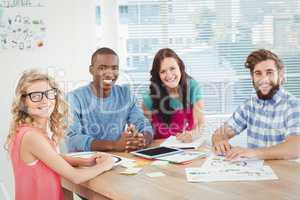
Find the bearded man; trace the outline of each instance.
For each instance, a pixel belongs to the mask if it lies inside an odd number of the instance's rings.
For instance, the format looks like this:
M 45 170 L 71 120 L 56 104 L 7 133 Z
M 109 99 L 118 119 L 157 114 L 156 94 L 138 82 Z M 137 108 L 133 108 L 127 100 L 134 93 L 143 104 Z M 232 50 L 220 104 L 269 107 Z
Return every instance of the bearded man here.
M 216 130 L 212 136 L 213 149 L 216 154 L 223 155 L 229 160 L 241 157 L 264 159 L 289 159 L 299 157 L 300 153 L 300 107 L 299 100 L 283 89 L 282 85 L 284 81 L 284 65 L 277 55 L 270 51 L 264 49 L 260 49 L 251 53 L 247 58 L 244 66 L 249 69 L 252 81 L 256 94 L 249 98 L 241 105 L 237 109 L 227 121 L 221 127 Z M 244 131 L 247 133 L 247 142 L 248 148 L 234 147 L 230 145 L 229 140 Z

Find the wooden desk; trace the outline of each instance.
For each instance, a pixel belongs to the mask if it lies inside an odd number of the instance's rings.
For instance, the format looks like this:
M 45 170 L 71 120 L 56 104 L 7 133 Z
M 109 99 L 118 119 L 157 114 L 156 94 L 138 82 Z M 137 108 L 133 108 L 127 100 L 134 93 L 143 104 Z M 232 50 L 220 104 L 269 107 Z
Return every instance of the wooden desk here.
M 198 183 L 188 183 L 186 177 L 184 169 L 187 167 L 199 167 L 203 163 L 205 159 L 198 159 L 187 165 L 175 165 L 171 164 L 167 166 L 160 166 L 162 167 L 148 165 L 144 166 L 141 172 L 137 175 L 129 176 L 118 174 L 125 169 L 120 166 L 97 177 L 87 182 L 80 185 L 76 185 L 64 179 L 62 180 L 62 184 L 65 189 L 75 192 L 91 199 L 137 200 L 194 200 L 204 199 L 213 200 L 217 199 L 226 200 L 263 200 L 267 199 L 274 200 L 300 200 L 300 164 L 290 161 L 266 161 L 265 164 L 271 166 L 274 171 L 280 180 L 270 181 L 226 182 Z M 157 178 L 150 178 L 144 174 L 155 171 L 160 171 L 166 174 L 166 176 Z M 123 153 L 119 153 L 118 155 L 136 159 L 140 159 L 131 155 Z

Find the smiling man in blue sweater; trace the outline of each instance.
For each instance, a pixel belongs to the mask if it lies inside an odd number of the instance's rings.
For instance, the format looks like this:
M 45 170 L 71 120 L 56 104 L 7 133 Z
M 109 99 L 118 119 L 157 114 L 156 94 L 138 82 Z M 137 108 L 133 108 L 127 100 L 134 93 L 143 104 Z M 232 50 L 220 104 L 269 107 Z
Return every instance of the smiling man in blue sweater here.
M 67 95 L 67 99 L 70 105 L 70 112 L 72 119 L 71 124 L 67 132 L 66 143 L 69 151 L 130 151 L 140 149 L 146 147 L 152 142 L 153 134 L 152 128 L 149 122 L 138 107 L 136 99 L 132 95 L 128 86 L 114 85 L 119 75 L 119 60 L 118 56 L 112 49 L 106 48 L 100 48 L 92 54 L 91 64 L 89 70 L 94 80 L 89 84 L 79 88 L 71 92 Z

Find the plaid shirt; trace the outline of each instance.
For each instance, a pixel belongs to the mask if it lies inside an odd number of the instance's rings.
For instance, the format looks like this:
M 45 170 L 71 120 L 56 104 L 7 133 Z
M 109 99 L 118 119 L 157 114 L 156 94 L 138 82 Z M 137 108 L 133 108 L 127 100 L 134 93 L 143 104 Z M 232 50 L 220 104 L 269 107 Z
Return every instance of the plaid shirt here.
M 281 143 L 286 140 L 287 137 L 291 135 L 300 135 L 300 102 L 293 96 L 281 88 L 270 100 L 263 100 L 259 99 L 256 94 L 253 96 L 240 106 L 236 110 L 226 123 L 233 131 L 235 134 L 239 134 L 246 129 L 247 133 L 247 139 L 248 147 L 250 148 L 267 147 Z

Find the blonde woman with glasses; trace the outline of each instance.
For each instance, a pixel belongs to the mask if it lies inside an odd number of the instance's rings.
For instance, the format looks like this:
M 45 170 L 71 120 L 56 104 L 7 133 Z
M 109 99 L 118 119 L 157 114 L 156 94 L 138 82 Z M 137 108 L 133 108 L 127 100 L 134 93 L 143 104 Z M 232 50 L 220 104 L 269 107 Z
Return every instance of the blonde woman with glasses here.
M 60 175 L 77 184 L 88 180 L 112 168 L 113 164 L 112 157 L 107 154 L 99 153 L 92 157 L 87 159 L 66 157 L 59 154 L 57 150 L 60 139 L 63 138 L 66 127 L 66 122 L 67 106 L 63 99 L 62 93 L 53 79 L 46 74 L 35 70 L 24 72 L 17 85 L 15 92 L 15 98 L 12 105 L 12 119 L 10 131 L 7 140 L 6 146 L 9 151 L 12 162 L 15 179 L 15 200 L 35 200 L 46 199 L 57 200 L 63 199 L 63 195 L 60 182 Z M 75 168 L 72 166 L 90 166 L 86 168 Z

